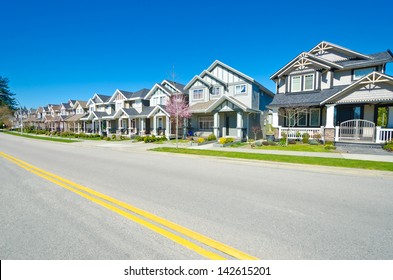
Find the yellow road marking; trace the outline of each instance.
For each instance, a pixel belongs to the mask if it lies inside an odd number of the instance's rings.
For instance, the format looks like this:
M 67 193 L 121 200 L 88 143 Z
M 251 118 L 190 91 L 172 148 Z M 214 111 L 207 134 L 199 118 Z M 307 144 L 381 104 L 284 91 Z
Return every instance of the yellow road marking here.
M 25 162 L 2 152 L 0 152 L 0 156 L 5 158 L 23 168 L 35 174 L 69 190 L 79 195 L 104 207 L 138 223 L 174 241 L 210 259 L 226 259 L 215 253 L 209 251 L 177 235 L 116 207 L 99 199 L 102 199 L 128 210 L 151 221 L 166 227 L 215 249 L 238 259 L 245 259 L 249 260 L 257 258 L 240 251 L 217 241 L 181 226 L 160 217 L 138 208 L 83 186 L 46 171 Z M 89 194 L 94 195 L 95 197 L 88 195 Z

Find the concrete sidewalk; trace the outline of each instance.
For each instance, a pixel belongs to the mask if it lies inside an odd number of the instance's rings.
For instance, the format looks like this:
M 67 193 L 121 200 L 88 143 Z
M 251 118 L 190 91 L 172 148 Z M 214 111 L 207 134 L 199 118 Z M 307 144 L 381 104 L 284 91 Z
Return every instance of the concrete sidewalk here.
M 393 162 L 393 153 L 386 152 L 386 155 L 376 154 L 345 153 L 337 152 L 328 152 L 324 153 L 314 152 L 285 151 L 275 150 L 267 150 L 246 148 L 214 147 L 213 144 L 209 144 L 191 147 L 187 144 L 183 143 L 179 143 L 179 148 L 185 148 L 203 150 L 212 150 L 233 152 L 254 153 L 265 154 L 298 156 L 309 157 L 332 158 L 352 159 L 359 160 L 364 160 L 386 162 Z M 138 142 L 125 141 L 117 142 L 91 141 L 81 141 L 83 142 L 73 143 L 70 145 L 85 146 L 85 147 L 92 146 L 106 148 L 118 148 L 137 151 L 146 151 L 153 148 L 162 147 L 170 147 L 175 149 L 176 145 L 172 143 L 159 144 Z

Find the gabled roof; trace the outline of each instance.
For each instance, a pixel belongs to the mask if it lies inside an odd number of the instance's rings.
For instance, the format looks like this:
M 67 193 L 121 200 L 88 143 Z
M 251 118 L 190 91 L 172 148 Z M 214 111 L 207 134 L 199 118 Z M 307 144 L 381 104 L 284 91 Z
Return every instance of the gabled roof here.
M 184 89 L 188 89 L 189 88 L 197 81 L 199 81 L 204 84 L 209 88 L 213 86 L 212 85 L 201 78 L 200 76 L 196 75 L 195 75 L 191 81 L 184 87 Z
M 70 107 L 69 103 L 61 103 L 61 107 L 64 107 L 66 109 L 71 109 L 71 105 Z
M 69 122 L 74 122 L 78 121 L 83 117 L 87 115 L 85 114 L 76 114 L 68 116 L 68 118 L 64 121 Z
M 144 99 L 147 94 L 149 91 L 149 89 L 145 88 L 142 89 L 137 91 L 133 93 L 132 97 L 129 99 Z
M 341 53 L 342 53 L 350 57 L 367 59 L 371 59 L 370 56 L 365 55 L 360 53 L 343 47 L 329 42 L 323 41 L 322 41 L 309 51 L 309 53 L 314 53 L 320 54 L 324 52 L 325 50 L 330 49 L 334 49 Z
M 321 100 L 321 105 L 329 102 L 335 100 L 333 99 L 341 98 L 347 94 L 351 92 L 351 90 L 355 89 L 357 86 L 369 84 L 375 84 L 385 82 L 392 84 L 393 84 L 393 77 L 379 72 L 375 71 L 365 76 L 354 83 L 345 87 L 339 91 L 332 95 L 322 101 Z M 364 102 L 365 102 L 369 100 L 364 100 Z M 393 93 L 392 96 L 393 98 Z
M 172 81 L 167 80 L 163 80 L 163 82 L 161 82 L 161 85 L 164 86 L 165 84 L 166 83 L 173 87 L 174 87 L 174 89 L 180 93 L 182 93 L 184 90 L 185 85 L 183 85 L 183 84 Z
M 257 110 L 250 108 L 233 97 L 225 95 L 223 95 L 212 104 L 206 109 L 206 112 L 211 112 L 218 106 L 223 102 L 227 100 L 235 105 L 244 111 L 249 112 L 259 112 L 259 110 Z
M 170 117 L 170 115 L 166 110 L 166 106 L 164 105 L 156 105 L 147 116 L 149 118 L 156 114 L 157 112 L 161 110 L 166 116 Z
M 171 94 L 165 87 L 160 84 L 156 83 L 150 91 L 145 95 L 145 99 L 149 99 L 155 92 L 158 89 L 162 90 L 166 95 L 171 96 Z
M 302 52 L 283 67 L 273 74 L 270 78 L 270 79 L 274 79 L 279 77 L 283 75 L 289 69 L 297 64 L 301 67 L 306 64 L 309 63 L 317 65 L 319 67 L 326 69 L 333 69 L 331 68 L 341 69 L 344 67 L 343 66 L 314 55 L 306 52 Z
M 212 79 L 216 81 L 226 87 L 227 85 L 227 83 L 226 83 L 222 80 L 215 76 L 209 72 L 205 70 L 200 74 L 201 79 L 202 78 L 206 75 L 210 77 Z
M 123 114 L 127 115 L 129 117 L 133 116 L 137 116 L 139 114 L 137 110 L 133 108 L 129 108 L 125 109 L 126 108 L 121 108 L 112 116 L 110 117 L 114 118 L 118 118 Z
M 120 94 L 122 97 L 123 95 L 123 99 L 125 99 L 129 98 L 132 94 L 132 92 L 130 92 L 122 90 L 116 89 L 114 93 L 112 95 L 108 101 L 109 102 L 113 102 L 115 100 L 116 96 Z
M 342 66 L 346 69 L 350 69 L 363 67 L 374 66 L 380 64 L 388 63 L 393 61 L 393 54 L 388 50 L 386 51 L 368 55 L 371 59 L 363 60 L 365 59 L 359 60 L 347 60 L 335 62 L 338 64 Z
M 78 103 L 82 108 L 87 108 L 87 101 L 76 100 L 73 104 L 74 104 L 73 109 L 76 109 L 78 107 Z

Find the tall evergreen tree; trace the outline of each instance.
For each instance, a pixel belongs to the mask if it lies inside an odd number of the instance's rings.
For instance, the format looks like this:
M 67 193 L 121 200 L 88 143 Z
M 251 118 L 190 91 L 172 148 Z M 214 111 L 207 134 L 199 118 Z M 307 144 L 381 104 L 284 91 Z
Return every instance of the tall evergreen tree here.
M 4 78 L 0 76 L 0 106 L 6 106 L 10 107 L 11 110 L 15 110 L 17 109 L 16 102 L 15 98 L 13 98 L 14 94 L 10 90 L 8 85 L 9 81 L 7 78 Z

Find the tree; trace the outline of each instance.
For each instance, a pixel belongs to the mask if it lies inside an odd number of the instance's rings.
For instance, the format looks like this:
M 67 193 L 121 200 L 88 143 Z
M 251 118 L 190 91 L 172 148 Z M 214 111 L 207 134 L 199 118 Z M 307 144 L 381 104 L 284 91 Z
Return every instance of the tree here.
M 179 123 L 179 119 L 182 119 L 191 117 L 191 113 L 189 109 L 189 107 L 185 98 L 184 94 L 173 94 L 168 100 L 166 106 L 166 110 L 174 120 L 176 124 L 176 148 L 178 148 L 178 135 Z
M 10 118 L 12 117 L 12 113 L 8 106 L 0 106 L 0 128 L 3 128 L 4 126 L 9 127 L 11 126 L 11 123 Z
M 289 106 L 291 107 L 282 108 L 279 110 L 278 115 L 284 118 L 286 123 L 288 127 L 288 133 L 286 137 L 286 145 L 288 145 L 288 142 L 289 134 L 291 134 L 293 128 L 303 121 L 305 121 L 307 117 L 308 108 L 307 107 L 297 106 Z
M 6 78 L 4 78 L 0 76 L 0 106 L 7 106 L 12 110 L 16 110 L 16 102 L 15 98 L 11 97 L 15 95 L 10 91 L 8 84 L 9 82 L 10 81 Z
M 257 141 L 257 137 L 258 133 L 262 131 L 261 127 L 260 125 L 256 125 L 251 128 L 254 135 L 254 137 L 255 141 Z

